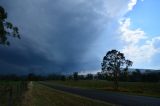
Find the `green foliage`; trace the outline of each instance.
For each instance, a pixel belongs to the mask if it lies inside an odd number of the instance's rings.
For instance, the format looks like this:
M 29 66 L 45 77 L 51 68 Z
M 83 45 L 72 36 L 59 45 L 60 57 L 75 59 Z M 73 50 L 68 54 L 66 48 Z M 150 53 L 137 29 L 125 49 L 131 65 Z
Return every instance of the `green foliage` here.
M 2 6 L 0 6 L 0 44 L 6 45 L 10 45 L 10 42 L 8 40 L 8 36 L 11 36 L 16 37 L 20 39 L 20 37 L 18 27 L 14 26 L 11 22 L 6 21 L 7 17 L 7 14 Z
M 106 73 L 113 77 L 115 86 L 115 89 L 118 89 L 118 78 L 120 74 L 122 67 L 123 69 L 125 65 L 125 71 L 127 71 L 129 66 L 133 65 L 132 64 L 132 61 L 128 60 L 126 60 L 124 54 L 116 50 L 110 50 L 112 51 L 108 51 L 106 55 L 105 57 L 104 55 L 103 61 L 101 65 L 102 65 L 102 72 Z

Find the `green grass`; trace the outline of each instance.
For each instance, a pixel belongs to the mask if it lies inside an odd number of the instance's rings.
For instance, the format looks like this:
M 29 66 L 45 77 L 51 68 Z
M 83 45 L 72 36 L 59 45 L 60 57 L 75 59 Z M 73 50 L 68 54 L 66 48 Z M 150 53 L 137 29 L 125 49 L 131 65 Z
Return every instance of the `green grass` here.
M 32 92 L 32 104 L 28 105 L 25 106 L 111 106 L 111 104 L 105 103 L 103 102 L 90 99 L 79 96 L 64 92 L 56 90 L 52 88 L 50 88 L 46 86 L 39 84 L 35 82 L 33 83 Z
M 152 83 L 146 82 L 119 82 L 119 90 L 116 92 L 120 92 L 129 94 L 140 95 L 156 97 L 160 97 L 160 82 L 150 82 Z M 53 83 L 62 84 L 67 86 L 76 87 L 84 88 L 95 89 L 110 91 L 114 91 L 113 84 L 114 83 L 110 81 L 100 80 L 80 80 L 78 81 L 68 80 L 66 81 L 48 81 L 49 83 Z

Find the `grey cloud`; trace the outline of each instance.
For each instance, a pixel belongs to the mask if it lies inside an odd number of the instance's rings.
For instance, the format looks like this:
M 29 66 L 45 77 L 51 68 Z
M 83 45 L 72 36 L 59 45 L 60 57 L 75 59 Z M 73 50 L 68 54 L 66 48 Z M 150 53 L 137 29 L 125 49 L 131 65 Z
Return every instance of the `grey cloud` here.
M 100 64 L 100 60 L 93 54 L 97 54 L 89 51 L 95 49 L 94 52 L 102 47 L 93 47 L 94 43 L 101 37 L 104 30 L 110 32 L 108 27 L 116 20 L 113 18 L 113 14 L 116 16 L 125 8 L 127 3 L 117 1 L 124 5 L 118 6 L 109 6 L 114 2 L 110 0 L 24 0 L 26 1 L 18 0 L 1 0 L 0 4 L 5 7 L 9 15 L 8 21 L 10 20 L 19 27 L 22 37 L 20 41 L 16 40 L 12 40 L 12 47 L 5 49 L 5 50 L 0 48 L 2 54 L 1 59 L 3 65 L 3 61 L 14 66 L 19 66 L 26 70 L 34 70 L 38 69 L 42 72 L 52 72 L 56 71 L 63 72 L 68 72 L 85 70 L 92 70 L 99 69 Z M 110 14 L 113 7 L 116 7 L 112 16 Z M 106 38 L 110 38 L 110 34 L 106 34 Z

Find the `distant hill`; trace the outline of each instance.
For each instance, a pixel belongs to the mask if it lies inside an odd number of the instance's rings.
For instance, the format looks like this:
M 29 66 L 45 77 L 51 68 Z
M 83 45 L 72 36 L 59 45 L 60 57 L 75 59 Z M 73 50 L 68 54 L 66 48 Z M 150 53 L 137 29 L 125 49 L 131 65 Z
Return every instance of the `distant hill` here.
M 143 73 L 147 73 L 154 72 L 156 73 L 160 72 L 160 70 L 150 69 L 138 69 L 139 70 Z M 129 68 L 128 71 L 135 71 L 136 69 L 137 68 Z

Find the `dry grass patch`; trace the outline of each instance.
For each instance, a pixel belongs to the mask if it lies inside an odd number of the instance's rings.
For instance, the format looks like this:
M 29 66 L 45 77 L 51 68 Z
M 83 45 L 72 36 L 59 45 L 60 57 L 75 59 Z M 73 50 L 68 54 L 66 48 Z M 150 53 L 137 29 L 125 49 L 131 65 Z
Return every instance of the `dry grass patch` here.
M 94 100 L 87 98 L 72 94 L 56 90 L 52 88 L 50 88 L 46 86 L 39 84 L 35 82 L 34 82 L 32 90 L 32 102 L 34 102 L 30 105 L 26 105 L 29 106 L 112 106 L 114 105 L 105 102 Z

